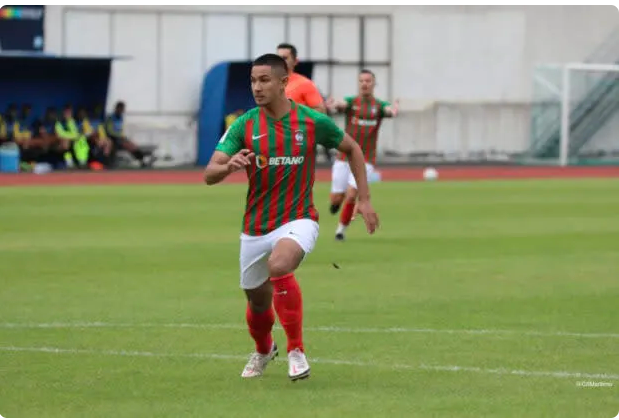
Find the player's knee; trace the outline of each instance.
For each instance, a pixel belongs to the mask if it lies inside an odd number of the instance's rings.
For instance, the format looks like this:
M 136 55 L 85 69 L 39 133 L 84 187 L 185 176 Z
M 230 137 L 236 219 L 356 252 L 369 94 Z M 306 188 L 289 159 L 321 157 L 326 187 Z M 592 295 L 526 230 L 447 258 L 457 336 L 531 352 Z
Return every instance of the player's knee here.
M 345 194 L 341 193 L 332 193 L 330 199 L 332 205 L 341 205 L 342 201 L 343 202 Z
M 284 276 L 292 272 L 294 268 L 291 263 L 291 258 L 281 254 L 277 255 L 272 254 L 268 261 L 269 274 L 271 278 L 275 278 Z
M 261 313 L 267 311 L 270 307 L 272 303 L 272 286 L 268 280 L 258 288 L 245 291 L 250 308 L 254 313 Z
M 287 238 L 278 242 L 275 250 L 271 254 L 267 262 L 270 277 L 273 278 L 281 277 L 294 272 L 302 260 L 304 253 L 300 246 L 293 240 Z

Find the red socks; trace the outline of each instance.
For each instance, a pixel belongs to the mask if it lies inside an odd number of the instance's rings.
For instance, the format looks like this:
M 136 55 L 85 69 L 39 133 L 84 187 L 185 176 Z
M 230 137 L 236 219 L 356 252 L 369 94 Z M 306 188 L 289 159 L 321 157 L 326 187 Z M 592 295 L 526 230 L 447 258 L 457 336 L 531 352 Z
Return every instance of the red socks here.
M 348 226 L 350 223 L 354 214 L 355 206 L 355 201 L 346 201 L 340 215 L 340 223 L 344 226 Z
M 302 320 L 303 316 L 302 309 L 302 299 L 301 290 L 297 281 L 292 273 L 281 277 L 271 279 L 274 288 L 273 297 L 273 303 L 281 324 L 285 331 L 288 340 L 287 351 L 289 352 L 297 348 L 304 352 L 302 334 Z
M 271 332 L 275 320 L 275 316 L 272 306 L 266 311 L 262 313 L 256 313 L 251 311 L 249 303 L 248 304 L 246 314 L 246 318 L 250 334 L 256 343 L 256 351 L 262 354 L 266 354 L 270 353 L 273 341 Z

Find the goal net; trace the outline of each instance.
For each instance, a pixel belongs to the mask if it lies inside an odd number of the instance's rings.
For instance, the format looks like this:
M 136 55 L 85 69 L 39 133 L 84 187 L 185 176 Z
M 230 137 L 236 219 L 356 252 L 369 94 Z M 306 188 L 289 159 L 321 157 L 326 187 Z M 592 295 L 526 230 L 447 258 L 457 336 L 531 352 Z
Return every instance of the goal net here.
M 563 65 L 543 65 L 536 68 L 533 77 L 533 97 L 531 109 L 530 126 L 531 130 L 529 147 L 524 159 L 525 163 L 537 162 L 564 165 L 588 165 L 619 164 L 619 65 L 574 63 Z

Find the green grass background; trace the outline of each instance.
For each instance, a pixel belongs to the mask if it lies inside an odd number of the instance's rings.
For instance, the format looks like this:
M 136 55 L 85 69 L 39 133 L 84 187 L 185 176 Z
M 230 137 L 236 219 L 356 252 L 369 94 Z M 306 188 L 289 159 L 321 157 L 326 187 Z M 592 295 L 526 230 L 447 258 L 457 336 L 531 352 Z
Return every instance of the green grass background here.
M 253 344 L 244 328 L 244 298 L 238 286 L 238 241 L 245 186 L 133 186 L 0 188 L 0 348 L 0 414 L 6 417 L 342 417 L 474 417 L 615 417 L 619 411 L 619 380 L 558 377 L 557 372 L 619 375 L 619 182 L 612 180 L 549 181 L 386 183 L 374 185 L 373 198 L 383 224 L 375 237 L 365 234 L 361 221 L 354 221 L 345 244 L 332 240 L 337 220 L 327 212 L 328 184 L 318 184 L 314 195 L 321 214 L 321 235 L 316 248 L 298 272 L 304 294 L 307 351 L 313 366 L 310 380 L 291 384 L 283 356 L 259 380 L 241 380 L 240 373 Z M 99 327 L 67 325 L 50 329 L 30 324 L 100 322 L 123 325 Z M 84 354 L 7 350 L 11 348 L 85 350 Z M 492 372 L 492 368 L 549 373 L 541 376 Z M 577 387 L 579 380 L 612 383 L 611 387 Z M 478 367 L 480 371 L 435 371 L 431 367 Z M 431 331 L 378 331 L 390 327 L 427 329 Z M 556 332 L 597 333 L 601 336 L 560 335 Z M 327 363 L 332 360 L 358 362 L 364 366 Z M 350 328 L 348 332 L 321 330 L 317 327 Z M 200 324 L 199 328 L 166 326 L 166 324 Z M 275 331 L 276 339 L 285 347 L 282 330 Z M 142 355 L 105 354 L 132 350 Z M 482 335 L 462 330 L 493 330 Z M 374 332 L 358 332 L 359 328 L 375 328 Z M 234 356 L 215 360 L 208 355 Z

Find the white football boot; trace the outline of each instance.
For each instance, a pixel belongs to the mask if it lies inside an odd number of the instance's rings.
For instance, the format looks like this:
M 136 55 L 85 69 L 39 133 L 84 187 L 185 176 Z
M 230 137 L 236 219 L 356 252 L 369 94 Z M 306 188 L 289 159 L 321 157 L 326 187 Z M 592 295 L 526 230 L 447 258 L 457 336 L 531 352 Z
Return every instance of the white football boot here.
M 251 353 L 249 360 L 244 369 L 240 377 L 249 378 L 261 376 L 266 368 L 269 362 L 275 358 L 278 354 L 277 346 L 274 341 L 271 350 L 268 354 L 261 354 L 257 352 Z
M 289 378 L 293 381 L 304 379 L 308 378 L 310 374 L 310 367 L 308 363 L 307 359 L 304 353 L 299 349 L 294 349 L 288 353 L 289 367 Z

